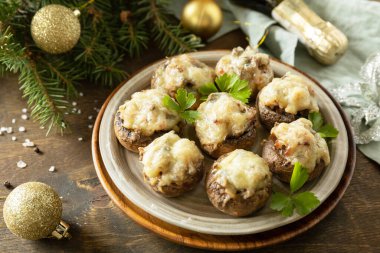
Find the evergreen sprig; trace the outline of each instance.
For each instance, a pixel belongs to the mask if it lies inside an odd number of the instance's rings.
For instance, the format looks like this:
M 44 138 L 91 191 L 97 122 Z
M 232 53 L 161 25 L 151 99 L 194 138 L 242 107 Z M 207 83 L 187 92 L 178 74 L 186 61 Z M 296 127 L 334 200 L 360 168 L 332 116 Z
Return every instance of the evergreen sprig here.
M 159 48 L 168 55 L 193 51 L 202 46 L 199 38 L 187 32 L 167 9 L 169 1 L 157 0 L 128 1 L 116 0 L 111 1 L 103 0 L 80 1 L 68 0 L 44 0 L 34 1 L 0 0 L 0 77 L 7 72 L 17 73 L 23 94 L 32 110 L 32 116 L 50 130 L 55 127 L 62 131 L 68 127 L 64 115 L 71 111 L 68 100 L 76 97 L 78 93 L 76 88 L 82 81 L 89 80 L 96 84 L 109 86 L 117 84 L 126 78 L 127 74 L 121 66 L 124 56 L 133 57 L 138 57 L 147 49 L 150 39 L 156 42 Z M 60 4 L 73 9 L 79 8 L 81 12 L 80 20 L 81 26 L 81 36 L 77 45 L 68 53 L 57 55 L 51 55 L 41 50 L 35 45 L 30 33 L 30 23 L 36 11 L 48 4 Z
M 179 53 L 189 52 L 194 51 L 198 48 L 204 46 L 201 43 L 201 39 L 193 34 L 190 33 L 183 28 L 181 24 L 175 24 L 178 22 L 174 22 L 174 16 L 165 8 L 171 2 L 167 0 L 143 0 L 139 2 L 139 13 L 145 15 L 145 21 L 149 21 L 152 28 L 153 36 L 154 40 L 158 43 L 159 48 L 163 51 L 168 55 L 173 55 Z

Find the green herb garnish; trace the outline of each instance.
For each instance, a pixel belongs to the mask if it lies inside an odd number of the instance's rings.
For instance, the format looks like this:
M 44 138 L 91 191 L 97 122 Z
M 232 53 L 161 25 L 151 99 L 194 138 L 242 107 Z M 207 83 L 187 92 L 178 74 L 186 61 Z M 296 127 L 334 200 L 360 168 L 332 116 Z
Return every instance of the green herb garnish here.
M 230 74 L 224 74 L 216 78 L 215 83 L 208 83 L 200 87 L 198 91 L 202 96 L 201 99 L 206 100 L 209 94 L 217 92 L 226 92 L 231 94 L 234 98 L 239 100 L 244 103 L 248 103 L 248 101 L 251 95 L 251 90 L 248 81 L 240 79 L 238 75 L 234 74 L 228 75 Z
M 324 120 L 322 116 L 319 112 L 311 112 L 313 113 L 309 113 L 308 118 L 312 123 L 313 125 L 313 129 L 323 138 L 336 138 L 339 133 L 339 132 L 333 125 L 329 124 L 324 124 Z
M 195 120 L 199 118 L 199 114 L 197 111 L 193 110 L 188 110 L 196 101 L 195 95 L 192 93 L 188 93 L 185 89 L 181 88 L 179 89 L 178 89 L 174 99 L 169 96 L 170 95 L 165 95 L 163 99 L 163 105 L 169 109 L 178 112 L 179 116 L 183 119 L 188 123 L 191 124 L 195 122 Z
M 294 193 L 297 191 L 305 184 L 309 176 L 307 170 L 298 162 L 296 162 L 293 170 L 290 182 L 290 194 L 285 194 L 281 192 L 274 192 L 272 196 L 271 201 L 270 208 L 277 211 L 281 212 L 282 216 L 288 217 L 292 216 L 295 208 L 297 213 L 301 215 L 305 215 L 309 213 L 317 207 L 320 203 L 319 199 L 311 192 L 307 191 L 299 193 Z

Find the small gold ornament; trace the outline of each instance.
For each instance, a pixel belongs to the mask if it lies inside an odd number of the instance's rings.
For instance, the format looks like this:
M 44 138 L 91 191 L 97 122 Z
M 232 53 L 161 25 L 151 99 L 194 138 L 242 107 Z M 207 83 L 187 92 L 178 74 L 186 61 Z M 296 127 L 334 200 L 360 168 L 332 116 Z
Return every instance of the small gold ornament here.
M 209 38 L 218 32 L 222 24 L 223 18 L 222 10 L 215 1 L 211 0 L 192 0 L 186 4 L 183 10 L 181 19 L 183 26 L 195 34 L 199 36 L 204 39 Z
M 70 51 L 77 43 L 79 39 L 81 31 L 80 23 L 78 19 L 79 11 L 77 10 L 73 11 L 65 6 L 54 4 L 45 6 L 36 12 L 31 23 L 31 34 L 34 41 L 38 47 L 47 52 L 53 54 L 58 54 Z
M 4 220 L 9 230 L 14 234 L 22 238 L 32 240 L 37 240 L 43 238 L 47 238 L 54 237 L 59 239 L 72 237 L 68 234 L 69 225 L 60 220 L 62 213 L 62 203 L 59 197 L 52 187 L 40 182 L 29 182 L 20 185 L 13 190 L 8 196 L 4 202 L 3 213 Z

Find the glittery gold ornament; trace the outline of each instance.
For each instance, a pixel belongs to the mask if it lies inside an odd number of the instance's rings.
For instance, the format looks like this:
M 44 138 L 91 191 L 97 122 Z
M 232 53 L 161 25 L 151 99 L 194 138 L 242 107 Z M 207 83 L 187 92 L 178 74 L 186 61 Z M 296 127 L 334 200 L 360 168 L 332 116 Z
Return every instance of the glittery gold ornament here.
M 70 236 L 67 231 L 69 226 L 65 222 L 61 221 L 62 209 L 62 204 L 60 199 L 54 189 L 44 183 L 36 182 L 28 182 L 17 187 L 9 194 L 4 203 L 3 212 L 4 220 L 9 230 L 16 235 L 25 239 L 34 240 L 50 237 L 55 237 L 59 239 Z
M 79 39 L 81 31 L 80 23 L 77 16 L 80 14 L 78 10 L 73 11 L 65 6 L 54 4 L 45 6 L 36 12 L 31 23 L 31 34 L 34 41 L 38 47 L 47 52 L 53 54 L 58 54 L 70 51 L 77 43 Z
M 222 24 L 223 18 L 222 10 L 215 1 L 211 0 L 192 0 L 186 4 L 183 10 L 181 20 L 183 26 L 195 34 L 205 39 L 209 38 L 215 34 L 220 28 Z

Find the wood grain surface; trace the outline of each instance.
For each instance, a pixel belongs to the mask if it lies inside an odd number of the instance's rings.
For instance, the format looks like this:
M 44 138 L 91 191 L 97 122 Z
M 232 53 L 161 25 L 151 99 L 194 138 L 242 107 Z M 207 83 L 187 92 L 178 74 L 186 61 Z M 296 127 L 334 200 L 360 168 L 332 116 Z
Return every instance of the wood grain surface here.
M 0 79 L 0 126 L 11 126 L 11 118 L 17 118 L 14 128 L 22 125 L 27 128 L 27 132 L 12 134 L 19 138 L 16 142 L 11 141 L 11 135 L 0 136 L 0 183 L 7 180 L 16 186 L 27 181 L 39 181 L 47 183 L 54 187 L 62 198 L 64 210 L 63 219 L 71 224 L 73 238 L 69 241 L 58 241 L 50 240 L 30 241 L 19 239 L 8 231 L 3 220 L 0 218 L 0 252 L 179 252 L 183 253 L 204 251 L 183 246 L 167 241 L 140 226 L 126 216 L 115 206 L 101 186 L 94 169 L 92 162 L 90 140 L 92 130 L 87 127 L 95 121 L 87 119 L 89 115 L 97 116 L 94 107 L 100 108 L 101 104 L 111 91 L 111 89 L 99 88 L 90 83 L 79 88 L 85 95 L 77 99 L 78 106 L 82 111 L 82 115 L 69 115 L 72 133 L 64 136 L 52 134 L 46 137 L 44 130 L 39 129 L 39 125 L 31 120 L 24 121 L 20 117 L 22 108 L 27 106 L 21 96 L 15 75 Z M 257 252 L 380 252 L 380 196 L 378 192 L 380 185 L 379 175 L 380 166 L 366 158 L 358 151 L 356 169 L 349 188 L 338 205 L 323 221 L 307 232 L 287 242 L 255 251 Z M 238 45 L 246 45 L 245 36 L 237 30 L 208 45 L 207 49 L 231 48 Z M 164 56 L 152 49 L 139 60 L 125 61 L 125 67 L 130 73 L 147 64 Z M 35 142 L 45 154 L 39 155 L 20 145 L 26 137 Z M 2 217 L 2 207 L 9 190 L 0 186 L 0 214 Z M 29 165 L 24 169 L 18 169 L 15 164 L 20 158 Z M 48 171 L 50 165 L 55 165 L 57 170 L 54 174 Z M 78 142 L 77 137 L 84 137 L 84 142 Z

